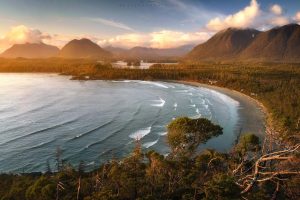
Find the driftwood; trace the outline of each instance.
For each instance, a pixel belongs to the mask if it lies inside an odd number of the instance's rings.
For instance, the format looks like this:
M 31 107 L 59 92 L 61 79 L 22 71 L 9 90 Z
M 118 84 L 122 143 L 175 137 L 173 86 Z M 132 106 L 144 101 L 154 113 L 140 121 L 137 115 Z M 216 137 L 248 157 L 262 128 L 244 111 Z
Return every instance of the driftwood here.
M 238 179 L 236 183 L 243 189 L 241 193 L 242 194 L 246 193 L 251 190 L 251 189 L 255 183 L 267 181 L 272 180 L 286 180 L 286 179 L 280 177 L 285 176 L 292 175 L 296 175 L 300 174 L 300 170 L 297 170 L 289 169 L 277 171 L 277 169 L 276 168 L 272 170 L 271 167 L 267 167 L 267 163 L 265 162 L 278 161 L 284 161 L 291 160 L 293 159 L 295 155 L 294 154 L 299 151 L 300 144 L 299 144 L 285 150 L 275 152 L 264 155 L 259 158 L 255 163 L 253 173 L 247 175 Z
M 294 159 L 297 161 L 296 155 L 300 150 L 300 144 L 292 145 L 286 148 L 278 141 L 274 142 L 272 138 L 273 138 L 274 134 L 269 133 L 265 140 L 263 144 L 262 151 L 257 157 L 257 155 L 247 161 L 249 163 L 255 163 L 249 168 L 245 170 L 245 160 L 238 164 L 236 168 L 232 170 L 232 174 L 236 177 L 236 183 L 242 190 L 241 194 L 245 194 L 251 190 L 255 184 L 264 182 L 268 181 L 272 181 L 276 184 L 276 188 L 272 196 L 272 199 L 276 199 L 276 197 L 280 189 L 280 184 L 286 180 L 291 176 L 300 175 L 300 169 L 299 165 L 295 167 L 295 166 L 286 165 L 283 170 L 280 164 L 293 163 Z

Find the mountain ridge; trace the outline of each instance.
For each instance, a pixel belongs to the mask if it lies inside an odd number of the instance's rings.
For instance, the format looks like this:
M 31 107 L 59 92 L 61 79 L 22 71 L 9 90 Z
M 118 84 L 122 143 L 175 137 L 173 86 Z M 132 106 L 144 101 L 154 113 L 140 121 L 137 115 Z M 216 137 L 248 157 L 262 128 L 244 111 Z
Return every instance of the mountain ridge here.
M 58 47 L 42 43 L 26 43 L 24 44 L 15 44 L 9 48 L 4 51 L 0 56 L 0 57 L 9 58 L 15 58 L 19 57 L 30 58 L 46 58 L 53 57 L 57 56 L 59 52 L 59 48 Z
M 296 24 L 289 24 L 287 25 L 273 28 L 267 31 L 260 31 L 253 29 L 242 29 L 228 28 L 217 33 L 204 43 L 198 45 L 190 52 L 185 56 L 184 60 L 193 61 L 207 61 L 211 62 L 234 61 L 275 62 L 300 62 L 300 25 Z

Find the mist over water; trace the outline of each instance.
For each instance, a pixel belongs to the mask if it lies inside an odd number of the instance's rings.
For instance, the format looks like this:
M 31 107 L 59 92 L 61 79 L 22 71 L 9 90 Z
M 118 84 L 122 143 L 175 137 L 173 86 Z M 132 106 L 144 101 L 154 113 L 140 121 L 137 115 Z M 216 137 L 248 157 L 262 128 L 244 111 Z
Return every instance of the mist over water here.
M 170 121 L 179 116 L 200 117 L 205 117 L 221 125 L 224 129 L 223 135 L 212 139 L 200 148 L 213 148 L 223 151 L 229 150 L 233 143 L 239 130 L 239 103 L 231 98 L 213 90 L 172 83 L 139 81 L 70 81 L 69 77 L 47 74 L 0 74 L 0 172 L 22 172 L 45 171 L 47 159 L 54 169 L 55 148 L 59 146 L 63 151 L 63 159 L 77 166 L 82 159 L 90 169 L 110 159 L 124 157 L 130 153 L 134 145 L 134 139 L 140 139 L 143 149 L 153 149 L 163 154 L 169 153 L 169 149 L 166 144 L 166 126 Z

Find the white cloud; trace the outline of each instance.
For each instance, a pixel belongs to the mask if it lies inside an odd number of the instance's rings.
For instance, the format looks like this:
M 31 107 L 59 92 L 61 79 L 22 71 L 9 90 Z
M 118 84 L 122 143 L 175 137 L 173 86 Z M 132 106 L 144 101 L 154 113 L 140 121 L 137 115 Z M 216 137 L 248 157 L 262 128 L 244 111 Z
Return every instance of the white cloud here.
M 107 45 L 122 47 L 129 48 L 137 46 L 142 46 L 156 48 L 171 48 L 176 47 L 187 44 L 197 44 L 206 41 L 211 35 L 210 33 L 206 32 L 187 33 L 176 31 L 166 30 L 157 31 L 155 32 L 147 33 L 141 34 L 143 33 L 126 34 L 117 36 L 109 39 L 99 40 L 98 43 L 101 46 L 109 46 Z
M 280 5 L 276 4 L 274 4 L 274 5 L 270 7 L 270 11 L 274 14 L 277 15 L 281 15 L 283 12 L 282 7 Z
M 222 19 L 219 17 L 215 18 L 209 21 L 206 26 L 209 30 L 216 31 L 217 31 L 228 28 L 228 27 L 243 28 L 249 27 L 253 26 L 254 21 L 256 17 L 260 14 L 260 7 L 256 0 L 251 0 L 251 1 L 250 5 L 246 7 L 242 10 L 237 12 L 237 13 L 230 15 L 224 18 L 226 19 Z
M 103 24 L 107 26 L 109 26 L 125 30 L 130 31 L 135 31 L 132 28 L 127 25 L 120 22 L 117 22 L 115 21 L 102 18 L 92 18 L 86 17 L 88 18 L 83 18 L 93 22 L 97 22 Z

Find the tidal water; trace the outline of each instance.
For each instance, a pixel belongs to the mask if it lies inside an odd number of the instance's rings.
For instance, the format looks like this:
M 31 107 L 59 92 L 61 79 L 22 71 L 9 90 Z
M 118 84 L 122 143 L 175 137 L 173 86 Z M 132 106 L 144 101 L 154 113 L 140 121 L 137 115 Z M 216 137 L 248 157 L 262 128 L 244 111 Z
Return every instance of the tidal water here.
M 58 146 L 63 150 L 62 158 L 75 166 L 82 160 L 88 169 L 92 169 L 102 163 L 113 158 L 121 158 L 127 155 L 133 150 L 134 140 L 138 138 L 145 150 L 153 149 L 165 155 L 170 152 L 166 142 L 166 125 L 178 116 L 199 117 L 205 117 L 220 125 L 224 128 L 223 135 L 210 140 L 200 148 L 212 148 L 222 151 L 228 151 L 234 142 L 239 131 L 240 123 L 239 102 L 219 92 L 210 89 L 179 84 L 160 82 L 136 81 L 87 81 L 69 80 L 70 77 L 51 74 L 0 74 L 0 172 L 22 172 L 45 171 L 47 159 L 54 169 L 55 150 Z

